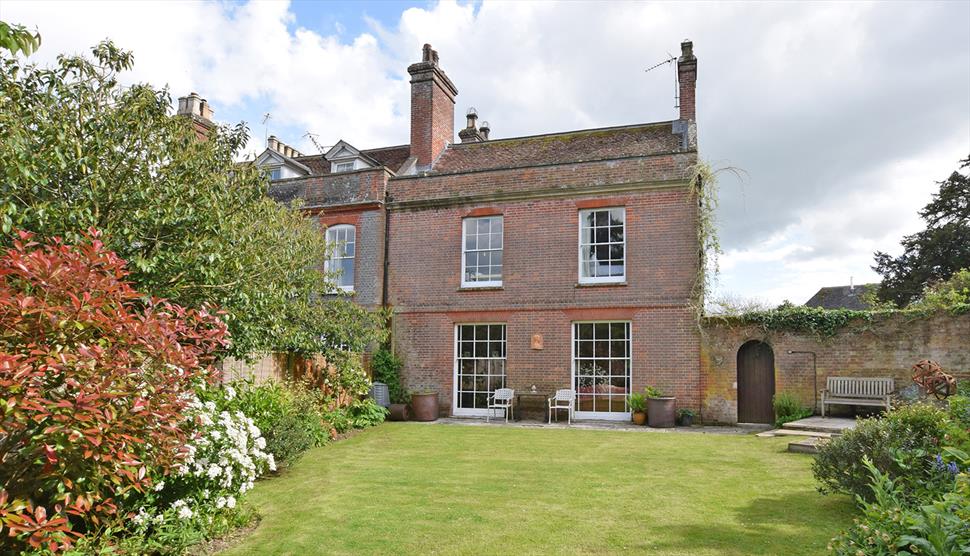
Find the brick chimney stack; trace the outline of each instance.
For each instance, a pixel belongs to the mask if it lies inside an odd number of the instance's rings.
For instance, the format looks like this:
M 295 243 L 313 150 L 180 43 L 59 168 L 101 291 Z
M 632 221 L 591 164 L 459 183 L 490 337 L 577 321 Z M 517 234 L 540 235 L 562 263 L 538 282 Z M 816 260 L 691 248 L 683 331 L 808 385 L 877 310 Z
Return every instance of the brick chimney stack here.
M 206 100 L 202 98 L 195 92 L 191 92 L 188 96 L 178 98 L 178 104 L 177 115 L 182 116 L 189 117 L 193 123 L 193 126 L 199 139 L 203 139 L 207 138 L 208 134 L 215 125 L 213 121 L 214 112 L 208 104 Z
M 695 95 L 697 72 L 697 60 L 693 53 L 693 45 L 690 40 L 686 40 L 681 43 L 682 53 L 677 62 L 679 93 L 680 120 L 696 121 L 695 102 Z
M 411 118 L 410 145 L 411 155 L 416 157 L 416 166 L 419 171 L 429 169 L 446 146 L 454 140 L 454 111 L 455 97 L 459 92 L 444 72 L 438 66 L 438 54 L 426 43 L 423 48 L 422 61 L 408 66 L 408 71 L 411 76 Z

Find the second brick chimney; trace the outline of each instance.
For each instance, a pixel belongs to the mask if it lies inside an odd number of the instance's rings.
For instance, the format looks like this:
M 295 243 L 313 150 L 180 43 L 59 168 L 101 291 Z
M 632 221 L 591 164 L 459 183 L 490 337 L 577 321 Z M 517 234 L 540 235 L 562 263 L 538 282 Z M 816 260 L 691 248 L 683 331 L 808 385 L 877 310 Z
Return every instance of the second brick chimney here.
M 419 171 L 429 169 L 446 146 L 454 140 L 454 111 L 455 97 L 459 92 L 444 72 L 438 66 L 438 54 L 426 43 L 423 48 L 422 61 L 408 66 L 408 71 L 411 76 L 411 117 L 410 146 L 411 156 L 416 157 L 416 166 Z
M 691 41 L 686 40 L 681 43 L 682 54 L 677 61 L 678 80 L 679 88 L 679 98 L 680 120 L 696 121 L 695 102 L 695 96 L 697 73 L 697 60 L 693 53 L 693 45 Z

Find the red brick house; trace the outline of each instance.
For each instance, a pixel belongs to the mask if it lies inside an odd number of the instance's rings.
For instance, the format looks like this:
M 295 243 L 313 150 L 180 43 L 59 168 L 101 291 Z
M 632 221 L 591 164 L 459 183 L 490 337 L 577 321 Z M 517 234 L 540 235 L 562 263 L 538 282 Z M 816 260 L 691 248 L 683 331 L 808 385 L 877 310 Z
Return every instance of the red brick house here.
M 342 141 L 322 155 L 306 156 L 270 137 L 268 149 L 256 160 L 274 177 L 269 195 L 283 202 L 300 197 L 307 212 L 318 215 L 329 240 L 340 246 L 326 268 L 339 272 L 338 285 L 363 305 L 392 307 L 392 346 L 405 362 L 405 381 L 410 390 L 436 390 L 448 414 L 483 415 L 486 394 L 501 386 L 550 392 L 561 387 L 578 391 L 578 418 L 628 419 L 626 395 L 650 384 L 678 397 L 678 406 L 700 409 L 700 339 L 692 299 L 699 263 L 696 201 L 689 193 L 688 176 L 697 159 L 695 104 L 696 60 L 687 41 L 678 62 L 680 112 L 677 120 L 513 138 L 490 138 L 488 125 L 477 126 L 477 115 L 470 112 L 458 143 L 454 142 L 455 87 L 441 67 L 436 53 L 426 44 L 422 61 L 411 65 L 411 116 L 410 145 L 361 150 Z

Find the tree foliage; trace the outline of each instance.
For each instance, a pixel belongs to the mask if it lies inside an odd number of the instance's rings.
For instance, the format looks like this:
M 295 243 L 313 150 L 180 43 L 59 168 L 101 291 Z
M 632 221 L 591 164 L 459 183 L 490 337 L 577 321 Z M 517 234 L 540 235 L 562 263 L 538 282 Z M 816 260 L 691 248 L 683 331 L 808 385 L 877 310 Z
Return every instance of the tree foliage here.
M 949 178 L 939 184 L 940 188 L 931 201 L 919 213 L 927 225 L 925 230 L 903 238 L 902 243 L 904 251 L 900 256 L 894 257 L 884 252 L 875 253 L 875 264 L 872 268 L 884 278 L 878 294 L 881 299 L 895 302 L 898 306 L 903 307 L 919 299 L 924 290 L 933 283 L 946 280 L 960 269 L 970 267 L 970 173 L 962 173 L 958 170 L 952 173 Z M 960 170 L 970 168 L 970 156 L 960 162 Z
M 128 285 L 124 262 L 94 237 L 87 238 L 74 248 L 57 241 L 45 246 L 32 242 L 29 234 L 20 233 L 0 260 L 0 476 L 0 548 L 5 554 L 13 547 L 62 549 L 83 531 L 101 526 L 118 512 L 123 498 L 150 487 L 153 474 L 166 474 L 181 461 L 189 430 L 185 415 L 195 382 L 216 380 L 210 366 L 224 342 L 225 324 L 205 310 L 189 310 L 139 293 Z
M 245 125 L 213 128 L 207 139 L 199 142 L 189 119 L 170 116 L 171 98 L 167 91 L 142 84 L 122 88 L 117 75 L 133 65 L 132 55 L 105 41 L 92 50 L 94 58 L 61 56 L 52 68 L 41 68 L 0 53 L 0 189 L 0 226 L 5 233 L 17 227 L 45 237 L 59 237 L 76 242 L 87 228 L 102 230 L 104 243 L 129 263 L 130 279 L 137 289 L 191 308 L 207 303 L 223 307 L 231 336 L 231 354 L 241 356 L 280 349 L 311 353 L 370 342 L 382 320 L 345 301 L 321 303 L 330 286 L 320 267 L 327 247 L 318 224 L 291 207 L 283 207 L 266 197 L 267 179 L 257 167 L 236 162 L 249 137 Z
M 24 55 L 29 55 L 36 51 L 40 46 L 41 42 L 41 38 L 38 32 L 32 33 L 21 25 L 13 24 L 9 24 L 0 20 L 0 50 L 6 50 L 14 55 L 21 53 Z

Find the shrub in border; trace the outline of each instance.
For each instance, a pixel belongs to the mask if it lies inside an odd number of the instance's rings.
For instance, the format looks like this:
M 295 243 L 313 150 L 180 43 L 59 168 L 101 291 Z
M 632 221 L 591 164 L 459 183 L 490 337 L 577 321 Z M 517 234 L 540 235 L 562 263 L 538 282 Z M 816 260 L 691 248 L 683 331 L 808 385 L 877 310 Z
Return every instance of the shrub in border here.
M 180 464 L 191 428 L 184 418 L 193 384 L 217 379 L 210 367 L 216 351 L 224 347 L 225 324 L 204 310 L 189 310 L 141 295 L 127 284 L 125 262 L 104 247 L 95 231 L 90 231 L 86 243 L 69 246 L 56 239 L 46 246 L 33 242 L 29 233 L 19 232 L 17 241 L 0 258 L 0 390 L 5 394 L 0 409 L 0 548 L 19 550 L 28 547 L 62 551 L 85 532 L 98 528 L 118 512 L 119 502 L 131 493 L 150 489 L 154 473 L 165 474 Z
M 903 494 L 917 499 L 931 497 L 938 492 L 937 475 L 933 468 L 933 461 L 944 445 L 962 446 L 966 439 L 950 420 L 946 411 L 929 404 L 913 404 L 895 409 L 883 417 L 859 420 L 855 428 L 821 446 L 813 464 L 813 472 L 820 485 L 819 491 L 850 494 L 871 502 L 870 474 L 863 462 L 864 458 L 869 459 L 878 471 L 891 476 Z

